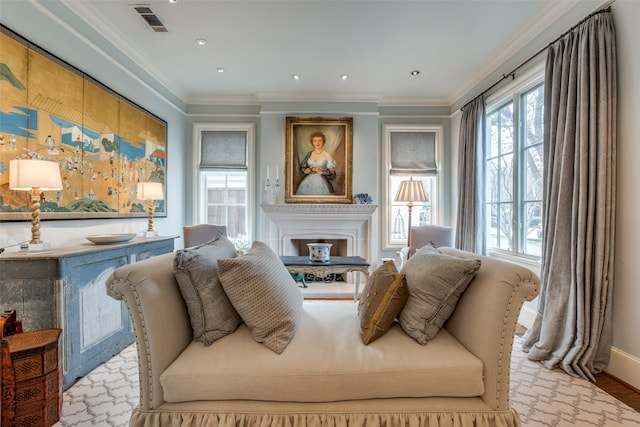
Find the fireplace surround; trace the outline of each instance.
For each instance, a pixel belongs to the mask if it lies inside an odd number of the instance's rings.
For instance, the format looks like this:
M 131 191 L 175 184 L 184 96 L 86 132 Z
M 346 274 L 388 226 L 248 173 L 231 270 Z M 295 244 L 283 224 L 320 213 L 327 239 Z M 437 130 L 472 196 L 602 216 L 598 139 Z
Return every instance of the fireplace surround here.
M 264 215 L 263 223 L 264 241 L 279 255 L 285 255 L 289 256 L 298 255 L 298 240 L 336 240 L 345 241 L 346 256 L 360 256 L 368 261 L 372 265 L 377 265 L 377 250 L 377 239 L 374 232 L 375 228 L 375 212 L 378 205 L 357 204 L 261 204 Z

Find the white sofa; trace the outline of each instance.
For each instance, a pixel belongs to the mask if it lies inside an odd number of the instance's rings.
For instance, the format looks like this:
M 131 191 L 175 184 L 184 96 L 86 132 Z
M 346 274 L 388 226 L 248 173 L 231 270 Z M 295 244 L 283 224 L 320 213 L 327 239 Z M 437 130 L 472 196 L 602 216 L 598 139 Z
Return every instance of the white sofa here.
M 440 249 L 447 254 L 481 259 L 481 267 L 461 297 L 452 315 L 434 339 L 424 346 L 417 344 L 396 324 L 385 335 L 366 346 L 361 341 L 356 303 L 305 301 L 302 319 L 293 339 L 282 354 L 275 353 L 253 339 L 245 325 L 209 346 L 194 341 L 188 313 L 173 272 L 173 254 L 162 255 L 117 269 L 107 281 L 108 295 L 126 302 L 134 328 L 139 358 L 140 404 L 132 415 L 130 426 L 240 426 L 281 427 L 296 426 L 520 426 L 520 418 L 509 402 L 510 357 L 518 315 L 524 301 L 533 299 L 537 294 L 540 280 L 531 271 L 517 265 L 448 248 Z

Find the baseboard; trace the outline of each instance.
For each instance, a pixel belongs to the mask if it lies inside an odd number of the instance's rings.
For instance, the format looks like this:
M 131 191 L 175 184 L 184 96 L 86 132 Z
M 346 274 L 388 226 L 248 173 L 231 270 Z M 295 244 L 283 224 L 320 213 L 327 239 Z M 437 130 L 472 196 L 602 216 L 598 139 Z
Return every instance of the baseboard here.
M 623 382 L 640 391 L 640 359 L 614 347 L 611 348 L 611 357 L 609 366 L 606 371 L 609 374 Z
M 523 306 L 519 316 L 518 323 L 528 329 L 529 329 L 533 326 L 536 315 L 536 310 L 525 306 Z

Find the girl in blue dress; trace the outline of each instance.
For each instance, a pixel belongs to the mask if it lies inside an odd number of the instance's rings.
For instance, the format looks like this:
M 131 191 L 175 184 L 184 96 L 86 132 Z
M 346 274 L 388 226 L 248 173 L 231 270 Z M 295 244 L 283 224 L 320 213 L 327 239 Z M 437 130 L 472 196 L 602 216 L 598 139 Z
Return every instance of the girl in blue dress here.
M 297 195 L 326 195 L 334 193 L 333 182 L 336 178 L 336 171 L 335 173 L 336 162 L 333 158 L 330 153 L 323 149 L 326 142 L 326 137 L 323 132 L 317 131 L 310 135 L 310 142 L 314 149 L 307 153 L 300 165 L 300 171 L 304 176 L 296 192 Z

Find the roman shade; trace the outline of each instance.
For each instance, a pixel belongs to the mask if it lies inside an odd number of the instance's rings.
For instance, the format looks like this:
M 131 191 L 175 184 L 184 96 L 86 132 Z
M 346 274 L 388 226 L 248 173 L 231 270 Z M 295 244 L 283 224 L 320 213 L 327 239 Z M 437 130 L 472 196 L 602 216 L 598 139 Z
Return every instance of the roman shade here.
M 437 173 L 436 154 L 436 132 L 406 131 L 394 131 L 390 133 L 390 153 L 391 169 L 389 173 L 399 175 L 426 174 L 434 175 Z
M 223 130 L 202 130 L 200 133 L 201 140 L 200 149 L 200 169 L 216 169 L 218 168 L 247 170 L 247 131 Z

